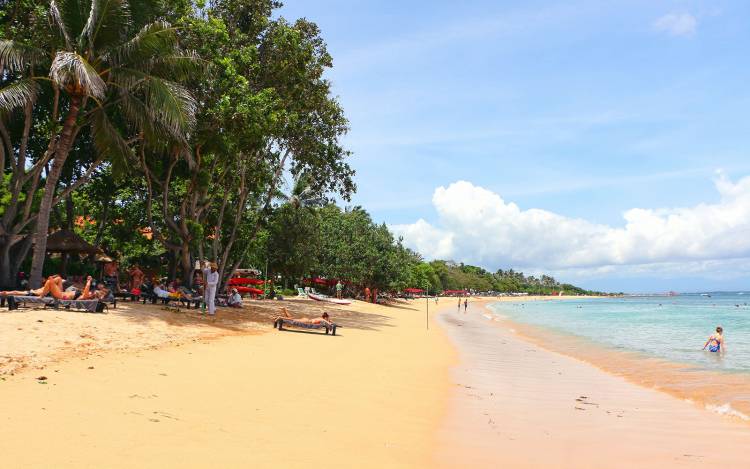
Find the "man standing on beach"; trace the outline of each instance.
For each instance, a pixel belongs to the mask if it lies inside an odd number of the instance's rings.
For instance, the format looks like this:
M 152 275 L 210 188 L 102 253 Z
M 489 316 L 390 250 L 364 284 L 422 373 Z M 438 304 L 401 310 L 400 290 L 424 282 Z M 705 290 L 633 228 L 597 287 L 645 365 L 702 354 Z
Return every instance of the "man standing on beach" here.
M 342 294 L 343 286 L 340 280 L 338 280 L 336 286 L 335 285 L 336 291 L 336 295 L 338 299 L 341 299 L 342 298 Z
M 459 295 L 458 300 L 458 311 L 460 314 L 461 304 L 461 298 Z
M 215 299 L 216 291 L 219 280 L 219 275 L 217 271 L 217 264 L 213 262 L 209 264 L 204 262 L 204 272 L 203 270 L 205 287 L 204 293 L 205 297 L 204 300 L 207 306 L 209 315 L 215 315 Z
M 468 304 L 468 299 L 464 299 L 464 311 L 466 314 L 467 310 Z M 460 309 L 460 306 L 459 307 Z

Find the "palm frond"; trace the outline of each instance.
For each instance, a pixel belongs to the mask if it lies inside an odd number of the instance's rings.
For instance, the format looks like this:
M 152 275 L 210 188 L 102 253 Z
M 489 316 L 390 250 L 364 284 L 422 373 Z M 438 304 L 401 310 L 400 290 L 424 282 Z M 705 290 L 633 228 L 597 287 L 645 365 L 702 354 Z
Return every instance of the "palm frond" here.
M 97 109 L 91 116 L 91 128 L 94 145 L 99 155 L 105 158 L 120 167 L 127 165 L 132 156 L 132 152 L 129 146 L 122 136 L 120 132 L 111 121 L 103 109 Z
M 12 83 L 4 88 L 0 89 L 0 110 L 8 112 L 14 109 L 22 107 L 29 103 L 35 101 L 38 93 L 38 85 L 33 79 L 22 79 Z
M 79 37 L 78 42 L 79 48 L 83 49 L 87 47 L 93 50 L 97 50 L 102 43 L 105 47 L 114 41 L 119 42 L 122 33 L 130 22 L 130 15 L 129 6 L 126 0 L 91 0 L 89 12 L 84 26 Z
M 205 71 L 209 64 L 204 60 L 194 51 L 185 51 L 178 54 L 160 55 L 149 61 L 148 66 L 152 73 L 162 76 L 168 76 L 172 79 L 179 81 L 185 80 L 196 75 L 198 72 Z
M 47 57 L 43 50 L 32 46 L 15 41 L 9 40 L 2 40 L 0 43 L 0 60 L 9 71 L 20 71 L 28 67 L 45 61 Z
M 92 0 L 90 3 L 89 13 L 84 27 L 79 38 L 79 48 L 84 50 L 86 43 L 93 49 L 93 41 L 96 29 L 98 24 L 101 20 L 102 0 Z
M 56 1 L 52 0 L 50 3 L 49 12 L 49 16 L 52 24 L 60 33 L 65 43 L 67 49 L 72 49 L 72 41 L 67 26 L 64 21 L 61 14 L 59 7 Z
M 150 78 L 149 74 L 143 71 L 130 68 L 118 67 L 111 70 L 108 76 L 108 81 L 124 91 L 130 91 Z
M 105 59 L 116 66 L 123 65 L 135 60 L 148 60 L 154 57 L 171 54 L 175 52 L 177 45 L 177 36 L 174 28 L 169 23 L 162 21 L 158 21 L 146 25 L 131 39 L 123 44 L 108 51 L 105 55 Z
M 150 118 L 164 126 L 175 137 L 183 139 L 195 124 L 196 103 L 190 92 L 183 86 L 173 82 L 152 76 L 144 83 L 143 88 L 145 95 L 145 103 L 149 111 Z
M 120 96 L 120 103 L 118 107 L 127 123 L 142 133 L 145 143 L 149 148 L 162 150 L 175 142 L 170 131 L 163 126 L 160 122 L 153 120 L 153 113 L 140 98 L 121 89 Z M 176 140 L 184 140 L 184 135 Z
M 49 74 L 53 81 L 63 88 L 73 88 L 72 92 L 84 94 L 99 99 L 103 98 L 106 90 L 106 85 L 95 69 L 82 57 L 76 53 L 72 52 L 62 52 L 57 53 L 51 65 Z
M 148 111 L 144 103 L 132 94 L 124 90 L 119 90 L 120 102 L 118 107 L 123 114 L 123 116 L 128 123 L 140 131 L 150 135 L 155 135 L 157 132 L 152 127 L 148 115 Z

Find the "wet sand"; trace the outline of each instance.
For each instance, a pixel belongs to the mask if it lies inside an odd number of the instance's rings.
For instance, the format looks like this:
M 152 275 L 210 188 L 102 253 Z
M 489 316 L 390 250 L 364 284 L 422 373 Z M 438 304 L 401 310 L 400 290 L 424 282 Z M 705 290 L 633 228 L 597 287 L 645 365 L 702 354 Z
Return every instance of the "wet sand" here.
M 506 324 L 486 319 L 478 304 L 466 315 L 450 311 L 439 318 L 459 353 L 460 364 L 451 371 L 454 389 L 445 423 L 440 432 L 434 465 L 443 467 L 584 468 L 671 468 L 700 467 L 707 464 L 747 467 L 746 448 L 750 448 L 750 426 L 727 417 L 722 417 L 664 393 L 638 385 L 603 371 L 585 362 L 547 350 L 521 337 Z

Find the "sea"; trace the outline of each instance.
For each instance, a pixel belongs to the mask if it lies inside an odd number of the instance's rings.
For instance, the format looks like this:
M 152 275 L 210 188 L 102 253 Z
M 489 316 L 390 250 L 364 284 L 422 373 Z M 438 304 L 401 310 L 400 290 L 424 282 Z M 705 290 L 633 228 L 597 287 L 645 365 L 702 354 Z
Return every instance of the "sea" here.
M 589 362 L 603 369 L 641 384 L 659 389 L 717 412 L 750 421 L 750 292 L 704 292 L 672 296 L 635 296 L 491 303 L 492 319 L 509 322 L 521 334 L 545 347 Z M 702 351 L 703 345 L 718 325 L 724 328 L 725 355 Z

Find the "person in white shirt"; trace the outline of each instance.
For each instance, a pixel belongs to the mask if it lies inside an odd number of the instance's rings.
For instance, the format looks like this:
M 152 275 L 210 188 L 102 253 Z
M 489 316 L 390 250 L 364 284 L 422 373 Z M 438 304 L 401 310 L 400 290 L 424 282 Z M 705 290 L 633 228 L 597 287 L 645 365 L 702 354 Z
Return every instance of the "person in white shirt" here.
M 169 296 L 169 291 L 165 290 L 162 284 L 158 284 L 154 287 L 153 291 L 155 295 L 159 298 L 168 298 Z
M 209 315 L 215 315 L 215 297 L 219 279 L 219 274 L 217 270 L 217 264 L 212 262 L 208 265 L 204 264 L 204 270 L 203 270 L 205 286 L 204 293 L 205 291 L 205 300 Z
M 238 308 L 242 308 L 243 305 L 241 296 L 236 288 L 231 289 L 231 295 L 228 300 L 228 306 Z

